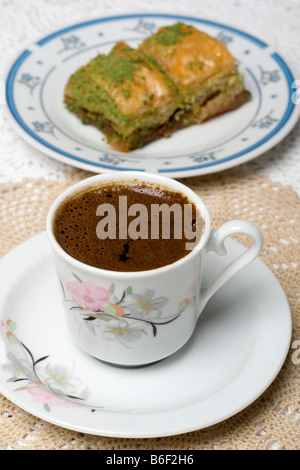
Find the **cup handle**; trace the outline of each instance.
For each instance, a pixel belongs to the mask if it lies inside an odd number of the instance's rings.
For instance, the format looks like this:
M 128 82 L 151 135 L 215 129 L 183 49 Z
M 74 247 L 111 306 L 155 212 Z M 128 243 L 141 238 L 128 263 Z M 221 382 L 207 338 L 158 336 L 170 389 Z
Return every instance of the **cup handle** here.
M 217 231 L 212 230 L 206 248 L 207 252 L 214 251 L 218 254 L 224 256 L 227 252 L 224 243 L 227 237 L 234 234 L 245 234 L 250 236 L 254 244 L 241 255 L 227 266 L 223 270 L 208 286 L 200 288 L 200 300 L 201 304 L 200 313 L 208 301 L 217 290 L 221 287 L 233 276 L 245 267 L 257 257 L 263 247 L 264 239 L 262 232 L 257 226 L 248 221 L 234 220 L 226 223 L 216 230 Z

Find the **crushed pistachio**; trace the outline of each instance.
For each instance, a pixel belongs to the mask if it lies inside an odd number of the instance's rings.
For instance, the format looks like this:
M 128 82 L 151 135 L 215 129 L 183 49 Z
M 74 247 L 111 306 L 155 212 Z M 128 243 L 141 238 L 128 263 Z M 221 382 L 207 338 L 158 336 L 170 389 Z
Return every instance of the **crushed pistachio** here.
M 116 83 L 121 83 L 129 79 L 133 79 L 135 73 L 141 66 L 141 58 L 135 54 L 123 55 L 120 54 L 119 51 L 112 50 L 107 56 L 102 54 L 98 56 L 95 60 L 95 62 L 99 68 L 98 69 L 102 76 L 105 76 L 106 79 Z
M 122 89 L 122 93 L 125 99 L 128 99 L 131 95 L 130 91 L 128 89 L 124 89 L 123 91 Z
M 200 60 L 194 59 L 196 60 L 192 61 L 188 64 L 188 66 L 190 69 L 190 70 L 194 71 L 198 70 L 202 70 L 204 65 L 203 62 L 198 61 Z
M 174 45 L 179 43 L 183 37 L 192 34 L 192 29 L 188 30 L 184 29 L 181 27 L 186 26 L 179 22 L 169 27 L 164 28 L 162 31 L 158 32 L 155 36 L 155 41 L 160 44 L 165 45 Z

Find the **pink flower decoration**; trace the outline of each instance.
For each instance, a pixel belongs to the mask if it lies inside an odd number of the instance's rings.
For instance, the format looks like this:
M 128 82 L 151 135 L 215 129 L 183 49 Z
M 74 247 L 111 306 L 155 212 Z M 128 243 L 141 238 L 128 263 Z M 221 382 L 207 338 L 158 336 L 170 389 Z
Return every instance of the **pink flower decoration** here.
M 72 293 L 72 298 L 77 305 L 83 308 L 87 308 L 91 310 L 103 310 L 103 307 L 108 304 L 108 301 L 111 295 L 111 294 L 107 289 L 97 286 L 91 282 L 87 281 L 83 282 L 77 281 L 71 281 L 67 283 L 68 290 Z
M 200 275 L 193 284 L 188 290 L 188 293 L 193 294 L 195 294 L 198 287 L 198 286 L 200 279 Z
M 35 385 L 31 385 L 27 387 L 28 394 L 29 393 L 34 399 L 34 400 L 40 403 L 57 406 L 60 406 L 70 408 L 75 408 L 80 407 L 80 405 L 76 403 L 66 400 L 65 400 L 42 388 Z

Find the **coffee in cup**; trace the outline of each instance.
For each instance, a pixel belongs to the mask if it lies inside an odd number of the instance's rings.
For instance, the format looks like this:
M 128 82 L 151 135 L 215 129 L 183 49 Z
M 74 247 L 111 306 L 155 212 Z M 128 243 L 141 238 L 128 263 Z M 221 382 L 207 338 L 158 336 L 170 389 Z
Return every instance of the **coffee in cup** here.
M 204 223 L 195 204 L 183 193 L 154 183 L 142 183 L 137 180 L 102 184 L 88 188 L 67 198 L 58 208 L 54 218 L 53 229 L 56 240 L 66 253 L 79 261 L 93 267 L 114 271 L 134 272 L 155 269 L 173 263 L 189 254 L 193 246 L 192 242 L 197 243 L 203 231 Z

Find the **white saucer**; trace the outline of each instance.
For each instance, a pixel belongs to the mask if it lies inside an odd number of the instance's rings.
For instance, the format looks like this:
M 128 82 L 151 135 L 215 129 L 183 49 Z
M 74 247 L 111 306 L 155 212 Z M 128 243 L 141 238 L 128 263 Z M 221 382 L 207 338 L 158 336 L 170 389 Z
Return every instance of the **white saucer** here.
M 0 392 L 16 405 L 37 417 L 60 426 L 89 434 L 129 438 L 156 437 L 183 433 L 207 427 L 226 419 L 245 408 L 262 394 L 280 371 L 288 351 L 291 337 L 291 315 L 286 297 L 279 283 L 269 269 L 258 259 L 225 285 L 210 301 L 200 318 L 193 336 L 183 349 L 163 361 L 141 368 L 119 368 L 100 362 L 77 349 L 67 331 L 57 278 L 46 234 L 42 233 L 22 244 L 5 256 L 0 262 L 1 287 L 0 300 L 1 329 L 0 354 Z M 234 240 L 227 240 L 227 246 L 231 254 L 221 258 L 212 252 L 207 259 L 207 280 L 245 249 Z

